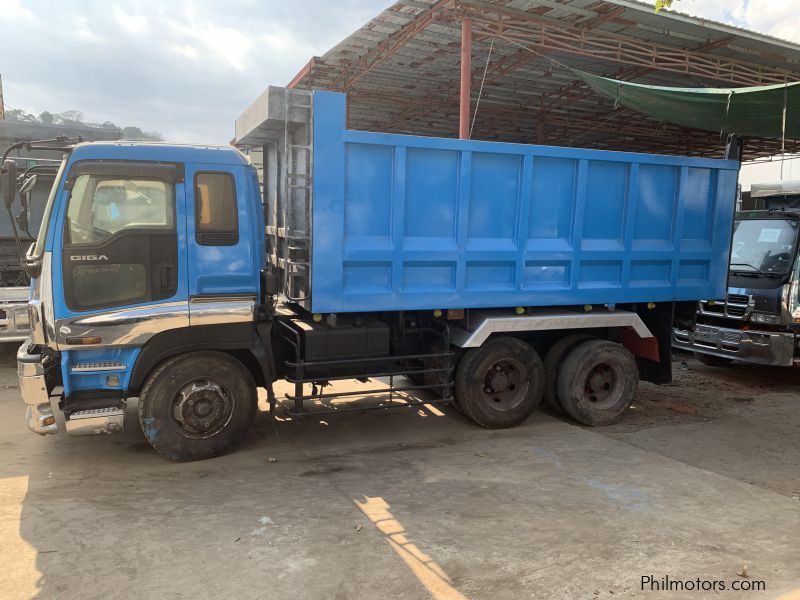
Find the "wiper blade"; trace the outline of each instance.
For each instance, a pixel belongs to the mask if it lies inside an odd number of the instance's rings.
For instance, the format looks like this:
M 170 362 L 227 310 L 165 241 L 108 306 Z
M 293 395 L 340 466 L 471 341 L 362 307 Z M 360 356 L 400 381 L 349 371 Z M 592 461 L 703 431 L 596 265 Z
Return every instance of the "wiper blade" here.
M 782 275 L 781 273 L 765 272 L 758 268 L 750 264 L 746 263 L 732 263 L 728 266 L 730 267 L 729 271 L 745 274 L 751 273 L 760 275 L 773 277 Z M 751 271 L 743 271 L 732 267 L 742 266 L 747 267 L 751 269 Z
M 756 267 L 750 264 L 746 263 L 730 263 L 729 267 L 744 266 L 749 268 L 753 271 L 760 274 L 766 274 Z M 729 269 L 732 270 L 736 270 L 734 269 Z

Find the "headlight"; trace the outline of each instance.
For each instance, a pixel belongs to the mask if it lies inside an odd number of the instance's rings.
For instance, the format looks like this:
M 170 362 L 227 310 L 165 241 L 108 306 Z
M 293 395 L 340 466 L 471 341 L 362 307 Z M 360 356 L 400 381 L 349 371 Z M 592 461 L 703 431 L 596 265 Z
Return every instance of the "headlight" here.
M 753 313 L 751 317 L 751 322 L 757 323 L 768 324 L 780 324 L 780 317 L 779 315 L 763 313 Z

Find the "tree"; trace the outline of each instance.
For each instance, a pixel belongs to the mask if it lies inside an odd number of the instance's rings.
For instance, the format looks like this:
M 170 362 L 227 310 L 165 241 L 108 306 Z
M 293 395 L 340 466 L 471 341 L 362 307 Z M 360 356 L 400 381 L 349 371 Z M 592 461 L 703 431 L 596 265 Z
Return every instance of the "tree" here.
M 68 110 L 56 115 L 59 122 L 63 124 L 79 125 L 83 124 L 83 113 L 79 111 L 75 110 Z
M 144 133 L 139 127 L 131 126 L 127 126 L 122 129 L 122 133 L 123 139 L 135 140 L 139 140 L 143 139 Z
M 672 7 L 673 0 L 656 0 L 655 5 L 655 12 L 657 13 L 663 9 L 668 9 Z
M 21 109 L 11 109 L 6 111 L 5 115 L 6 119 L 11 121 L 26 122 L 38 122 L 36 117 L 32 114 L 25 111 Z
M 123 139 L 129 140 L 150 141 L 163 141 L 163 137 L 159 132 L 153 131 L 146 132 L 138 127 L 132 126 L 123 127 L 122 133 Z
M 41 112 L 38 117 L 21 109 L 8 109 L 5 114 L 7 120 L 12 121 L 36 123 L 47 125 L 75 125 L 100 129 L 116 130 L 120 128 L 124 139 L 144 141 L 164 141 L 161 133 L 157 131 L 145 131 L 135 126 L 128 126 L 121 128 L 114 123 L 109 120 L 101 123 L 91 122 L 85 122 L 83 112 L 76 110 L 69 110 L 54 114 L 48 111 Z

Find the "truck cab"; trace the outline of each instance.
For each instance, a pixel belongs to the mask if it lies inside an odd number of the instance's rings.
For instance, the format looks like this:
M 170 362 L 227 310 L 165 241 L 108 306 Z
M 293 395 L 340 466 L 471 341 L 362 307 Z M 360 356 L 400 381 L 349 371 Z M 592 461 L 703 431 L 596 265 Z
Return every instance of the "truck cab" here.
M 48 397 L 55 386 L 63 386 L 60 407 L 66 418 L 67 431 L 121 430 L 124 401 L 129 395 L 138 394 L 150 365 L 181 348 L 232 347 L 244 350 L 251 346 L 263 251 L 263 213 L 256 209 L 259 193 L 255 170 L 246 157 L 232 147 L 202 147 L 118 142 L 78 144 L 63 164 L 46 207 L 37 242 L 28 251 L 25 267 L 32 279 L 30 313 L 32 328 L 30 344 L 23 345 L 18 356 L 23 394 L 29 405 L 29 426 L 43 434 L 56 427 Z
M 677 322 L 673 332 L 673 345 L 680 349 L 692 351 L 700 361 L 713 366 L 724 366 L 735 360 L 749 363 L 776 366 L 793 366 L 800 358 L 797 335 L 800 331 L 800 262 L 798 258 L 798 233 L 800 229 L 800 181 L 752 185 L 751 201 L 757 208 L 736 212 L 728 276 L 728 287 L 726 297 L 699 301 L 694 318 Z

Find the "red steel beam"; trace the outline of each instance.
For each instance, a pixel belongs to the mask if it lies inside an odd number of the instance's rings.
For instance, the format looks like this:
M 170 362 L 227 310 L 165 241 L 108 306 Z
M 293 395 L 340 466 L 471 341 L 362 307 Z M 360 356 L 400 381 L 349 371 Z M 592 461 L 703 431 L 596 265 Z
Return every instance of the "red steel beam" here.
M 319 59 L 318 57 L 312 57 L 308 63 L 304 66 L 286 86 L 288 88 L 293 88 L 303 79 L 307 76 L 316 65 Z
M 461 44 L 460 98 L 459 107 L 459 139 L 469 139 L 470 135 L 471 91 L 471 79 L 472 75 L 471 71 L 472 41 L 472 19 L 466 16 L 462 21 Z
M 450 80 L 431 93 L 430 98 L 441 98 L 436 104 L 421 103 L 413 107 L 407 107 L 393 117 L 389 123 L 390 127 L 399 126 L 411 120 L 419 119 L 452 103 L 458 82 L 454 80 Z M 515 70 L 549 52 L 546 48 L 537 54 L 532 53 L 522 48 L 512 54 L 505 57 L 499 56 L 488 69 L 485 76 L 485 85 L 490 84 L 507 76 Z M 624 8 L 618 7 L 580 24 L 581 29 L 588 31 L 603 23 L 618 17 L 624 12 Z M 472 79 L 481 74 L 482 68 L 478 68 L 473 74 Z

